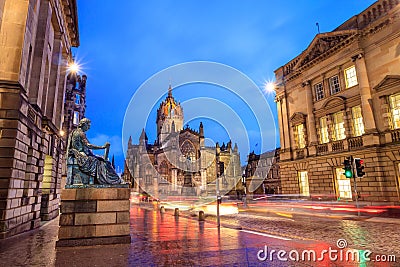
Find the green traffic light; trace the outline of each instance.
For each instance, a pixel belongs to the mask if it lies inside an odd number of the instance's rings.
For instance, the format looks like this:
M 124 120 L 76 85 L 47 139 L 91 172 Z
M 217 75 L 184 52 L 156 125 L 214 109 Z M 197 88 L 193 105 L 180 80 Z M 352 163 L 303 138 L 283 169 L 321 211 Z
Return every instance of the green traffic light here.
M 350 170 L 345 170 L 344 176 L 345 174 L 346 178 L 352 178 L 352 171 Z

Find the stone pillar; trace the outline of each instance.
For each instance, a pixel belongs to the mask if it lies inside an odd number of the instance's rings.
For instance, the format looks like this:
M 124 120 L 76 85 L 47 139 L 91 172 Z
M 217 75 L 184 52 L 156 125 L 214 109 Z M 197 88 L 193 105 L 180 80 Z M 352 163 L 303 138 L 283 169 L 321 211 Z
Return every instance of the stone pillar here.
M 287 102 L 287 98 L 283 96 L 282 99 L 282 115 L 284 130 L 285 130 L 284 132 L 285 148 L 289 148 L 291 147 L 290 136 L 290 124 L 288 120 L 288 111 Z
M 61 54 L 62 48 L 61 33 L 55 33 L 53 46 L 52 57 L 52 61 L 50 65 L 50 73 L 46 105 L 44 112 L 47 117 L 54 123 L 58 129 L 62 128 L 56 124 L 58 114 L 54 112 L 57 108 L 57 106 L 63 106 L 64 104 L 63 102 L 59 102 L 58 91 L 62 91 L 65 95 L 63 84 L 59 84 L 64 80 L 60 77 L 60 72 L 62 64 L 62 59 Z
M 368 133 L 376 132 L 376 126 L 373 114 L 372 106 L 371 91 L 370 91 L 368 75 L 366 67 L 365 60 L 362 54 L 360 54 L 352 58 L 356 65 L 357 79 L 359 84 L 361 99 L 361 105 L 362 109 L 365 131 L 368 135 Z
M 363 145 L 366 146 L 379 145 L 380 141 L 379 139 L 379 135 L 377 134 L 376 125 L 373 113 L 371 92 L 369 85 L 368 73 L 366 68 L 365 59 L 361 53 L 356 56 L 352 58 L 355 62 L 358 82 L 359 84 L 361 100 L 361 106 L 362 110 L 365 133 L 363 136 Z
M 280 140 L 280 145 L 282 150 L 285 149 L 284 131 L 283 127 L 282 116 L 282 106 L 281 101 L 282 103 L 282 98 L 280 97 L 276 97 L 275 101 L 277 105 L 278 121 L 279 128 Z
M 19 81 L 19 77 L 21 68 L 22 54 L 21 46 L 24 42 L 25 32 L 29 1 L 22 1 L 6 0 L 3 4 L 3 11 L 1 15 L 0 44 L 0 80 Z
M 36 37 L 35 47 L 33 55 L 31 75 L 30 83 L 29 98 L 30 103 L 36 104 L 43 110 L 46 108 L 43 105 L 45 101 L 47 88 L 43 88 L 48 85 L 45 82 L 47 72 L 45 70 L 49 68 L 48 63 L 48 44 L 49 32 L 47 28 L 51 20 L 52 13 L 49 1 L 45 0 L 40 3 L 38 20 L 38 24 L 41 25 L 37 30 Z
M 316 145 L 318 144 L 317 137 L 315 122 L 314 114 L 313 111 L 314 111 L 313 104 L 312 87 L 310 81 L 308 81 L 304 84 L 306 91 L 307 115 L 307 126 L 308 134 L 307 132 L 308 142 L 308 151 L 310 156 L 315 155 L 316 155 Z

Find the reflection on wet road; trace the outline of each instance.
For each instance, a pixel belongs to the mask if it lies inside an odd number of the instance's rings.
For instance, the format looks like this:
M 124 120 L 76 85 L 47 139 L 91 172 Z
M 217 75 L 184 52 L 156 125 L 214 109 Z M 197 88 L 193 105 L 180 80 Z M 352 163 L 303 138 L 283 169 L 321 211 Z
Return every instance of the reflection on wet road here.
M 334 250 L 341 251 L 335 244 L 307 239 L 303 240 L 279 234 L 279 232 L 273 234 L 250 230 L 243 230 L 224 228 L 219 229 L 212 222 L 200 222 L 195 219 L 174 216 L 170 213 L 162 214 L 157 210 L 144 209 L 134 204 L 131 209 L 131 232 L 132 240 L 131 244 L 81 247 L 55 248 L 55 242 L 57 238 L 58 222 L 54 220 L 38 230 L 0 241 L 0 261 L 2 266 L 396 266 L 388 264 L 377 264 L 349 263 L 339 257 L 332 262 L 325 251 Z M 342 253 L 350 251 L 345 248 Z M 283 251 L 279 256 L 278 250 Z M 315 254 L 315 259 L 311 251 Z

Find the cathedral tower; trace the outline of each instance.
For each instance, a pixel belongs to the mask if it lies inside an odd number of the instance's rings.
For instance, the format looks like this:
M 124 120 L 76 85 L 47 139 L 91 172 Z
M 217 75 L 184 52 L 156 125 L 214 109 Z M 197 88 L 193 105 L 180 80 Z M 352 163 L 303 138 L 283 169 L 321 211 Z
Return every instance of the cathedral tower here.
M 173 132 L 178 132 L 183 129 L 183 110 L 180 104 L 176 102 L 172 95 L 172 89 L 171 84 L 168 89 L 168 95 L 165 100 L 161 103 L 159 108 L 157 111 L 157 121 L 156 119 L 157 127 L 157 135 L 158 143 L 161 144 L 163 143 L 167 136 Z

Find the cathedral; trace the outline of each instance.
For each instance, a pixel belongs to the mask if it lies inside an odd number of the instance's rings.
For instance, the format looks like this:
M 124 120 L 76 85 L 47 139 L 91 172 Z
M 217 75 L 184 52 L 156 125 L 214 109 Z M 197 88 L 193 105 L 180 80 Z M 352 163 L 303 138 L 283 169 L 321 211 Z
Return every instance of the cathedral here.
M 129 138 L 126 158 L 124 178 L 131 181 L 133 187 L 139 192 L 145 192 L 157 198 L 164 199 L 175 196 L 215 196 L 217 190 L 221 195 L 230 194 L 239 194 L 243 189 L 241 182 L 241 164 L 237 144 L 233 146 L 231 140 L 226 144 L 211 146 L 206 146 L 204 142 L 204 128 L 201 121 L 198 130 L 190 128 L 189 125 L 184 126 L 184 113 L 180 103 L 175 100 L 170 85 L 166 99 L 162 101 L 158 109 L 156 122 L 157 130 L 157 138 L 153 144 L 148 143 L 148 137 L 143 129 L 139 139 L 139 144 L 132 144 L 132 137 Z

